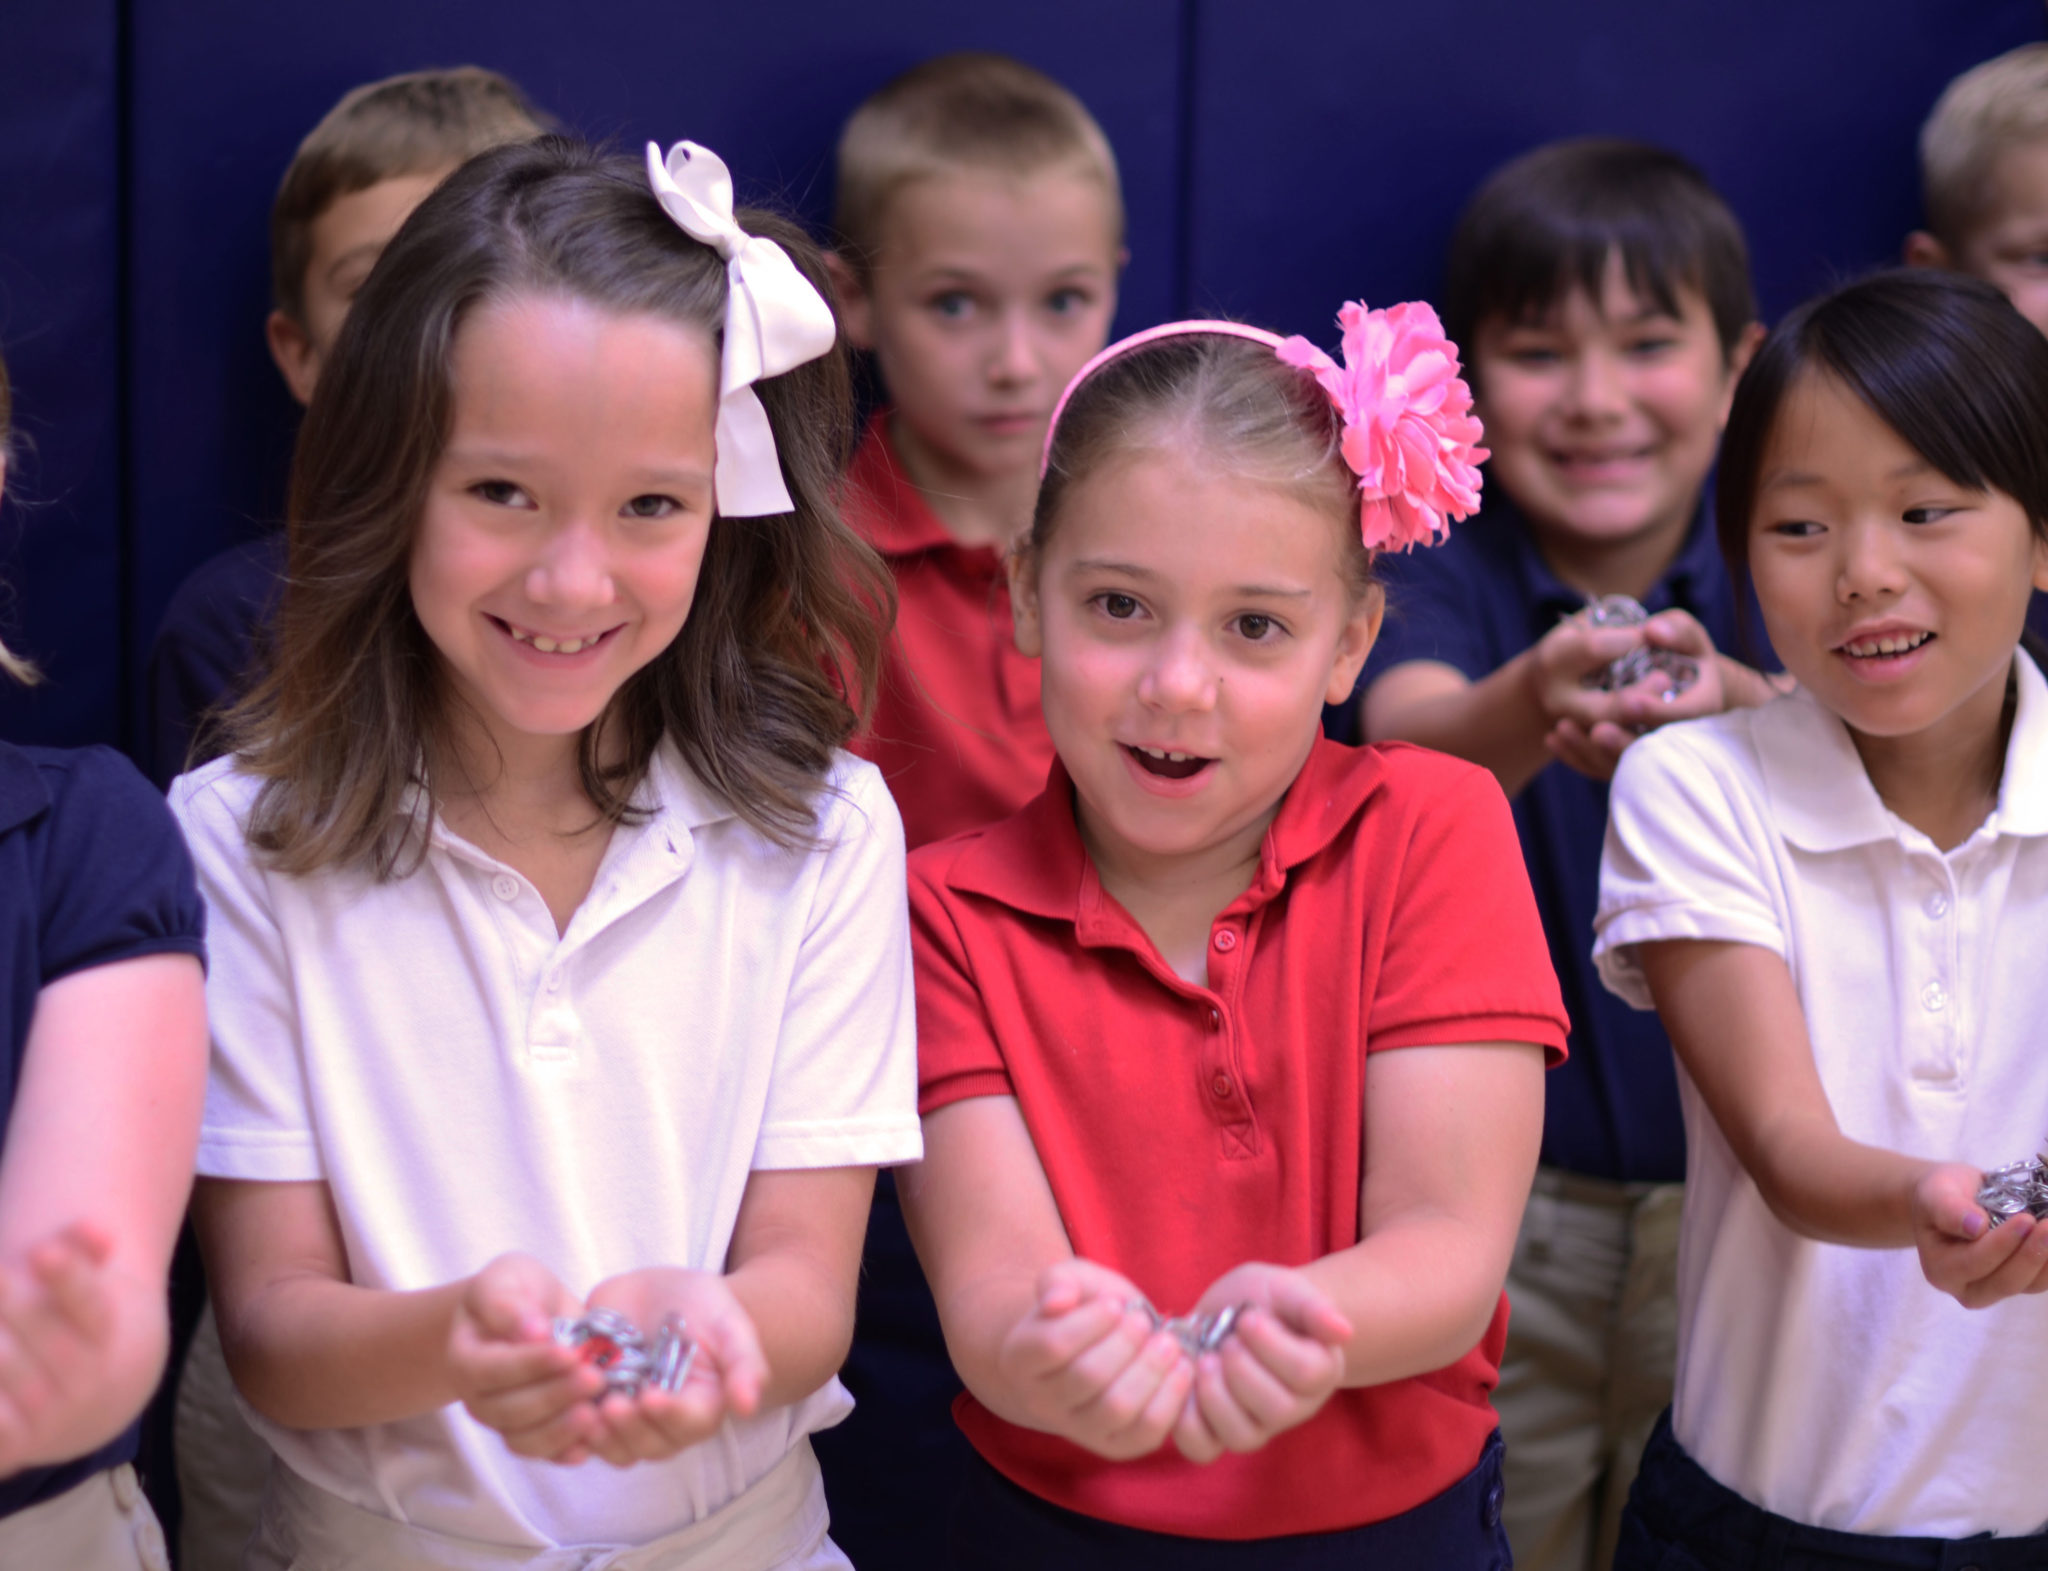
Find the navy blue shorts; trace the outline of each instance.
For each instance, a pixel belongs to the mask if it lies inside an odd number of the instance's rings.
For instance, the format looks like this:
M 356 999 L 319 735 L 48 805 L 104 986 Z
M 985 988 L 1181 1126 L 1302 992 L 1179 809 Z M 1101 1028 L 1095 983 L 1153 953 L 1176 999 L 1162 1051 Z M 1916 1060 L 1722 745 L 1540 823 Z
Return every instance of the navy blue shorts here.
M 1683 1449 L 1672 1434 L 1668 1409 L 1649 1441 L 1622 1520 L 1614 1571 L 1903 1571 L 2040 1571 L 2048 1566 L 2048 1536 L 2006 1537 L 1981 1536 L 1962 1540 L 1862 1535 L 1807 1526 L 1759 1508 L 1712 1478 Z
M 1146 1531 L 1081 1515 L 1051 1504 L 1010 1482 L 976 1454 L 971 1460 L 952 1514 L 948 1546 L 955 1571 L 1146 1571 L 1376 1571 L 1508 1571 L 1513 1562 L 1501 1523 L 1501 1438 L 1494 1433 L 1473 1472 L 1437 1496 L 1393 1518 L 1351 1529 L 1250 1540 L 1201 1539 Z

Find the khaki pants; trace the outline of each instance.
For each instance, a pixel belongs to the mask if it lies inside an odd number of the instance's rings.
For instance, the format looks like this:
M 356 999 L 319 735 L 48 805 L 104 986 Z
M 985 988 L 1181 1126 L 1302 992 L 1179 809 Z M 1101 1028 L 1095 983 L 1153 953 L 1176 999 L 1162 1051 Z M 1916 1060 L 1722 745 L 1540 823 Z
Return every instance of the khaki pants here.
M 303 1480 L 282 1463 L 273 1463 L 257 1532 L 244 1563 L 246 1571 L 544 1571 L 852 1571 L 851 1564 L 827 1536 L 828 1517 L 821 1477 L 807 1438 L 745 1492 L 749 1510 L 735 1514 L 729 1507 L 654 1542 L 636 1545 L 598 1545 L 545 1549 L 489 1544 L 411 1526 L 354 1505 Z
M 125 1464 L 94 1474 L 65 1493 L 0 1519 L 0 1566 L 10 1571 L 169 1571 L 164 1535 L 140 1489 L 133 1468 Z
M 251 1428 L 235 1400 L 213 1309 L 209 1302 L 194 1334 L 176 1394 L 174 1421 L 176 1464 L 183 1512 L 179 1538 L 180 1571 L 237 1571 L 256 1525 L 271 1457 L 269 1445 Z
M 1621 1514 L 1644 1446 L 1673 1389 L 1676 1331 L 1676 1255 L 1683 1186 L 1619 1184 L 1543 1168 L 1539 1170 L 1508 1276 L 1511 1319 L 1495 1403 L 1506 1443 L 1504 1520 L 1520 1571 L 1606 1571 L 1612 1564 Z

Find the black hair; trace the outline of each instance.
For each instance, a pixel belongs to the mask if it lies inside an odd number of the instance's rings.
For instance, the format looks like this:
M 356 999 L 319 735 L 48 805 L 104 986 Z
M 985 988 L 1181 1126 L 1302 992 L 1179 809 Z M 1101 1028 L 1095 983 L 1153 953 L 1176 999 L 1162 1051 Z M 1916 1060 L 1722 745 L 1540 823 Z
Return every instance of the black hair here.
M 1848 283 L 1801 305 L 1770 332 L 1738 384 L 1719 454 L 1715 516 L 1721 552 L 1736 583 L 1748 583 L 1748 543 L 1765 454 L 1784 399 L 1800 376 L 1818 372 L 1839 381 L 1930 465 L 1957 485 L 2007 494 L 2024 509 L 2037 539 L 2048 540 L 2048 338 L 2017 312 L 2003 293 L 1979 279 L 1942 270 L 1910 268 L 1879 272 Z M 2029 636 L 2028 651 L 2046 666 L 2048 652 Z
M 1680 289 L 1696 288 L 1709 307 L 1725 357 L 1731 357 L 1756 313 L 1746 243 L 1734 214 L 1696 166 L 1669 150 L 1621 139 L 1580 138 L 1546 144 L 1500 167 L 1479 187 L 1462 212 L 1448 250 L 1442 299 L 1447 333 L 1469 351 L 1480 322 L 1495 318 L 1518 324 L 1540 318 L 1577 287 L 1599 302 L 1610 257 L 1619 254 L 1629 285 L 1639 297 L 1678 317 Z

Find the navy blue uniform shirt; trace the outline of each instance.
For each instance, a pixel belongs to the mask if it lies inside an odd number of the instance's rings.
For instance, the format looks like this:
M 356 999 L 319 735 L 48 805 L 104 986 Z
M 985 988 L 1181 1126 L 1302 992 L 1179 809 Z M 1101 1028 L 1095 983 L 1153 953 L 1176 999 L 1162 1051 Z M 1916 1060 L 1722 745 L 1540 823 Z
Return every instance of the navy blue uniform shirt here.
M 228 549 L 196 569 L 173 594 L 152 648 L 147 671 L 149 768 L 160 789 L 212 755 L 192 756 L 192 742 L 206 714 L 243 694 L 267 643 L 286 564 L 284 535 L 277 533 Z
M 180 952 L 203 959 L 204 912 L 189 854 L 165 802 L 131 764 L 109 749 L 21 749 L 0 742 L 0 1022 L 7 1034 L 0 1058 L 0 1148 L 13 1108 L 40 988 L 80 970 L 148 955 Z M 93 1455 L 53 1467 L 33 1468 L 0 1480 L 0 1517 L 53 1497 L 96 1472 L 134 1457 L 138 1430 L 134 1426 Z
M 1548 1073 L 1542 1162 L 1571 1172 L 1620 1181 L 1679 1181 L 1684 1177 L 1685 1143 L 1672 1049 L 1656 1015 L 1632 1009 L 1602 987 L 1590 958 L 1609 789 L 1554 761 L 1542 768 L 1513 800 L 1513 813 L 1571 1025 L 1569 1061 Z M 1587 600 L 1550 571 L 1513 504 L 1495 498 L 1480 516 L 1454 527 L 1445 545 L 1379 556 L 1376 566 L 1389 596 L 1384 627 L 1361 681 L 1360 691 L 1393 666 L 1417 660 L 1443 662 L 1477 682 L 1530 647 Z M 1722 652 L 1745 658 L 1736 636 L 1735 593 L 1719 557 L 1710 513 L 1703 505 L 1677 557 L 1643 603 L 1651 614 L 1677 606 L 1698 618 Z M 1761 620 L 1751 613 L 1751 638 L 1762 644 Z

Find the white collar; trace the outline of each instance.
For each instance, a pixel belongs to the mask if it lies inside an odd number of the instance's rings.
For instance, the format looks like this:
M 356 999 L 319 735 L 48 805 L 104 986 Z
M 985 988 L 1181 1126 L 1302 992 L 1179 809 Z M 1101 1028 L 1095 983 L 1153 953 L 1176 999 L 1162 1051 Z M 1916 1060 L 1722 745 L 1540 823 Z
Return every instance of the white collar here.
M 1753 713 L 1751 724 L 1775 824 L 1786 840 L 1809 851 L 1828 852 L 1897 837 L 1896 820 L 1879 799 L 1844 723 L 1803 689 L 1774 701 Z M 1997 804 L 1979 834 L 2048 835 L 2048 682 L 2030 657 L 2016 651 L 2016 705 Z

